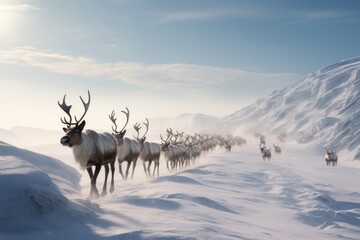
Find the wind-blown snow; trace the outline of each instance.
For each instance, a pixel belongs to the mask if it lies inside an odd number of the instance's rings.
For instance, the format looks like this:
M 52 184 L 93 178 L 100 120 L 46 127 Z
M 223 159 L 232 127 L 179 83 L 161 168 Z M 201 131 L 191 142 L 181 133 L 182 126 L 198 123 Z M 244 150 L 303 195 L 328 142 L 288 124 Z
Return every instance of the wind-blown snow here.
M 329 146 L 333 145 L 339 150 L 350 151 L 354 159 L 360 159 L 360 58 L 354 58 L 334 64 L 319 70 L 309 75 L 304 81 L 290 86 L 282 90 L 273 92 L 270 96 L 260 99 L 253 104 L 239 111 L 220 120 L 212 129 L 219 129 L 230 132 L 263 132 L 266 136 L 267 132 L 276 135 L 287 132 L 288 140 L 294 139 L 300 143 L 310 143 L 319 145 L 319 151 L 323 151 L 323 145 Z M 344 160 L 340 158 L 339 161 Z
M 3 192 L 0 196 L 0 239 L 97 239 L 101 238 L 114 239 L 357 239 L 360 233 L 360 208 L 358 187 L 355 183 L 359 181 L 358 169 L 340 165 L 335 168 L 326 166 L 322 157 L 310 149 L 301 147 L 296 144 L 283 144 L 284 154 L 274 156 L 270 163 L 262 162 L 257 144 L 258 139 L 250 138 L 245 146 L 233 148 L 232 153 L 221 149 L 203 155 L 198 165 L 176 173 L 168 173 L 163 170 L 159 178 L 124 182 L 116 172 L 115 193 L 90 203 L 86 198 L 87 191 L 83 194 L 78 192 L 78 174 L 70 167 L 54 159 L 23 150 L 1 143 L 1 157 L 0 184 Z M 38 162 L 30 159 L 37 157 Z M 83 188 L 90 188 L 87 183 Z M 98 185 L 102 184 L 100 177 Z M 162 158 L 161 165 L 165 163 Z

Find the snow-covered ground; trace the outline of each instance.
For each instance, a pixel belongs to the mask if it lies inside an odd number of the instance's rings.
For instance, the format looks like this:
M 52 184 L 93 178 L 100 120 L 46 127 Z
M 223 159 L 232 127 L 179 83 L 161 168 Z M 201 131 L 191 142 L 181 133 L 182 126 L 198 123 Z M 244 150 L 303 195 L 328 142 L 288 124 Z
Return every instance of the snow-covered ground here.
M 359 168 L 340 161 L 337 167 L 327 167 L 322 156 L 309 146 L 292 143 L 282 143 L 283 155 L 273 155 L 271 162 L 263 162 L 258 150 L 258 139 L 249 137 L 247 145 L 233 148 L 232 152 L 226 152 L 223 148 L 204 154 L 197 165 L 176 173 L 169 173 L 165 170 L 163 158 L 161 162 L 161 176 L 153 179 L 146 179 L 139 164 L 133 181 L 122 181 L 117 171 L 114 193 L 98 200 L 91 201 L 87 200 L 89 184 L 85 171 L 81 182 L 77 171 L 55 159 L 13 147 L 5 143 L 0 143 L 0 184 L 3 191 L 0 197 L 0 239 L 205 239 L 360 239 L 360 194 L 358 185 L 360 181 Z M 66 162 L 77 169 L 70 153 Z M 102 184 L 103 176 L 99 176 L 98 189 Z M 64 148 L 64 152 L 72 150 Z M 79 181 L 82 189 L 80 192 Z

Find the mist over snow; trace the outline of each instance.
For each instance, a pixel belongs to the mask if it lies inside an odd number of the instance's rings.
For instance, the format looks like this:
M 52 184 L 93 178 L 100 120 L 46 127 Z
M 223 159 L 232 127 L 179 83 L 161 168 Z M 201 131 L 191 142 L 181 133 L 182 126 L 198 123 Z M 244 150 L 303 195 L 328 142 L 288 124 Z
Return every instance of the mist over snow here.
M 345 60 L 323 68 L 308 75 L 304 81 L 292 85 L 284 89 L 273 92 L 271 95 L 260 99 L 254 103 L 230 115 L 223 118 L 211 128 L 215 131 L 224 131 L 236 133 L 241 133 L 246 132 L 251 134 L 255 132 L 260 132 L 277 136 L 282 133 L 287 133 L 287 140 L 295 140 L 299 143 L 309 143 L 312 145 L 317 145 L 320 152 L 323 152 L 323 147 L 334 145 L 337 150 L 343 150 L 343 153 L 350 153 L 349 159 L 360 159 L 360 58 L 352 58 L 354 59 Z

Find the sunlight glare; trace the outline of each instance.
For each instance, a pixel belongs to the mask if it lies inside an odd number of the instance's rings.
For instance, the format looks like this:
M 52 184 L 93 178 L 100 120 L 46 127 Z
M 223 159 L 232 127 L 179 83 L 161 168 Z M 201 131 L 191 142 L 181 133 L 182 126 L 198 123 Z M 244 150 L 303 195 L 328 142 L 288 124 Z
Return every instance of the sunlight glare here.
M 20 19 L 24 12 L 30 9 L 31 8 L 29 5 L 25 4 L 18 4 L 10 3 L 7 1 L 1 1 L 0 4 L 0 37 L 3 38 L 7 38 L 14 37 L 14 36 L 18 30 L 18 25 L 20 21 Z

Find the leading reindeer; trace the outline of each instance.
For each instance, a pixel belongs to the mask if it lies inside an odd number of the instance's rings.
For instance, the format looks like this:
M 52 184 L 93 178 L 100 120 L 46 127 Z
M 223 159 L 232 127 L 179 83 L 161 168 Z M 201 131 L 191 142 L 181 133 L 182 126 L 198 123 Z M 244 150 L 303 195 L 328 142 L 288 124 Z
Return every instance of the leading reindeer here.
M 91 180 L 91 188 L 89 196 L 91 198 L 98 198 L 99 194 L 96 185 L 96 181 L 102 165 L 105 165 L 105 180 L 103 188 L 102 196 L 106 195 L 107 181 L 109 170 L 109 165 L 110 163 L 112 174 L 110 193 L 114 191 L 114 165 L 117 153 L 117 140 L 109 133 L 98 133 L 92 130 L 87 130 L 83 132 L 86 123 L 83 119 L 87 112 L 90 104 L 90 93 L 88 90 L 88 100 L 87 104 L 80 95 L 85 111 L 79 120 L 74 116 L 75 122 L 72 121 L 73 119 L 70 112 L 72 106 L 65 103 L 66 94 L 64 95 L 62 103 L 58 102 L 58 104 L 63 111 L 68 115 L 69 119 L 61 118 L 61 122 L 67 126 L 63 129 L 66 134 L 60 141 L 62 145 L 72 148 L 75 160 L 84 171 L 86 168 Z M 92 166 L 95 166 L 95 172 L 92 171 Z

